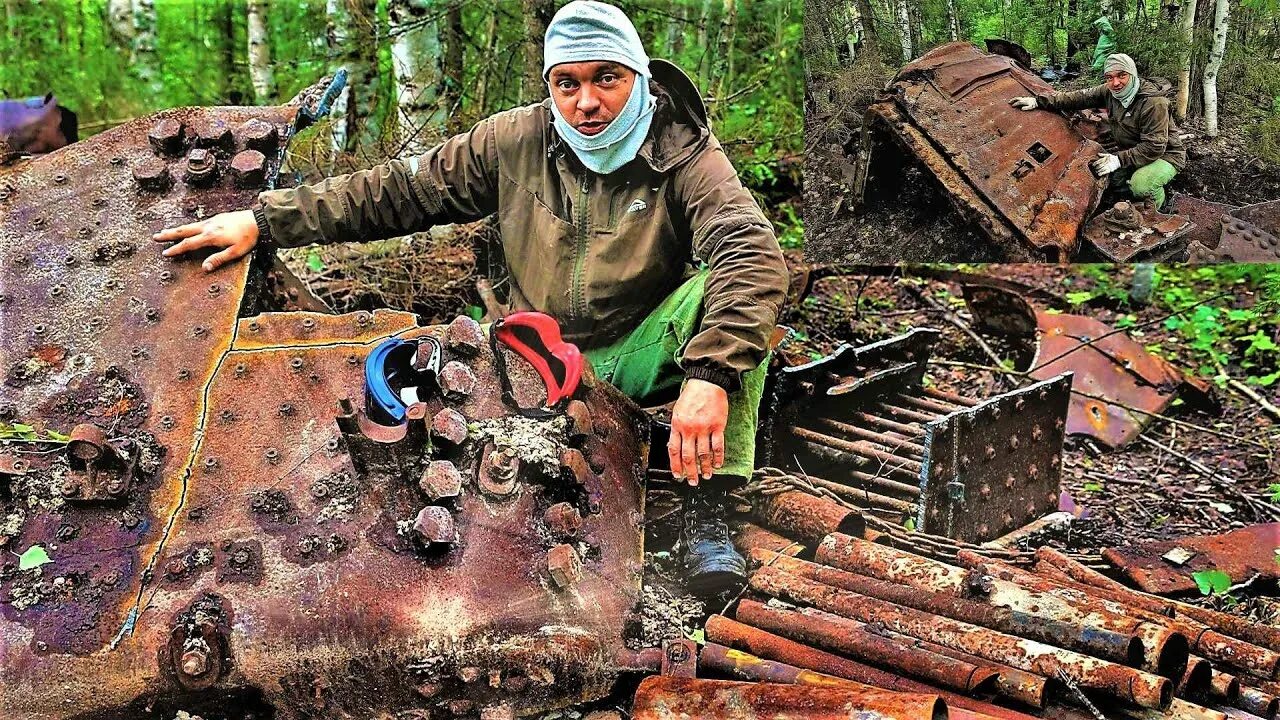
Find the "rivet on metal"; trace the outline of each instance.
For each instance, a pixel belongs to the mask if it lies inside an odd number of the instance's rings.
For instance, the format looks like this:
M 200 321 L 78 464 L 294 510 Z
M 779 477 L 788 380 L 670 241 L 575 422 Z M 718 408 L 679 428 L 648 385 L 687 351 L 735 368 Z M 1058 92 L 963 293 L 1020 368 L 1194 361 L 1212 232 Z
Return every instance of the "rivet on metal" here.
M 278 408 L 278 414 L 281 416 L 288 416 L 293 414 L 294 408 L 291 404 L 287 403 L 281 403 Z
M 167 430 L 173 428 L 175 424 L 175 419 L 171 416 L 167 415 L 160 418 L 160 424 L 162 428 Z
M 204 461 L 204 466 L 206 470 L 210 470 L 214 469 L 218 466 L 219 462 L 216 457 L 206 457 Z
M 274 448 L 267 448 L 264 453 L 264 457 L 268 462 L 273 464 L 279 462 L 279 451 Z
M 289 364 L 290 368 L 295 371 L 300 371 L 303 367 L 304 363 L 301 357 L 294 357 L 290 359 Z
M 190 371 L 184 368 L 180 369 L 176 372 L 176 378 L 181 381 L 189 379 L 190 375 Z
M 219 294 L 221 290 L 220 284 L 214 283 L 209 285 L 207 291 L 210 296 L 215 296 Z

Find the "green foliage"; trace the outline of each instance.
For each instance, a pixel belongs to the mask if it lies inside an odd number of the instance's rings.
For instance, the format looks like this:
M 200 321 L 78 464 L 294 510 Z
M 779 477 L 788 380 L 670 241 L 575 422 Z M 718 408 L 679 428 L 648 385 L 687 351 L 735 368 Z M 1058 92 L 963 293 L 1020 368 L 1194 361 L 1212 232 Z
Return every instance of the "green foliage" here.
M 65 443 L 69 440 L 69 436 L 53 430 L 46 429 L 42 431 L 31 425 L 19 422 L 15 422 L 11 424 L 0 423 L 0 441 L 9 440 L 35 441 Z
M 1224 572 L 1215 569 L 1192 572 L 1192 577 L 1200 591 L 1203 595 L 1224 594 L 1231 588 L 1231 578 Z
M 19 556 L 19 570 L 28 570 L 33 568 L 37 568 L 45 564 L 52 562 L 44 547 L 40 545 L 34 545 Z

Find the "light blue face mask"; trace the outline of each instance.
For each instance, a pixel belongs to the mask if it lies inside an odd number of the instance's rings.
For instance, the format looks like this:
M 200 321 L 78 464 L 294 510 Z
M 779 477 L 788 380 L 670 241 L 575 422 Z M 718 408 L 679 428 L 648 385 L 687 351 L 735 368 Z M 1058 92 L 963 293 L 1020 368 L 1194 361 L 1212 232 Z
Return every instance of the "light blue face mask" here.
M 608 174 L 622 167 L 636 157 L 648 134 L 656 105 L 656 100 L 650 91 L 648 78 L 637 73 L 629 99 L 620 112 L 601 133 L 590 136 L 579 132 L 566 121 L 553 100 L 551 106 L 556 131 L 570 147 L 585 167 L 598 174 Z M 553 94 L 555 88 L 549 88 Z

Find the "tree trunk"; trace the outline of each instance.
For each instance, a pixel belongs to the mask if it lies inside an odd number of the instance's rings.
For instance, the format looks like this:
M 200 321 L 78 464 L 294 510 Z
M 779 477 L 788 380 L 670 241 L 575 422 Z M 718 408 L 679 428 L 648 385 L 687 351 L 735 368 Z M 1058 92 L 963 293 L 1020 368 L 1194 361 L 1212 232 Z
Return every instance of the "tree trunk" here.
M 860 19 L 862 32 L 861 38 L 864 43 L 869 42 L 873 44 L 876 42 L 876 37 L 875 15 L 870 0 L 856 0 L 857 13 Z
M 350 14 L 346 5 L 346 0 L 326 0 L 326 48 L 328 57 L 349 60 L 345 55 L 346 40 L 352 35 Z M 348 143 L 347 127 L 348 123 L 348 109 L 352 81 L 356 68 L 345 62 L 349 74 L 347 83 L 331 106 L 329 117 L 331 132 L 333 153 L 343 152 L 347 147 Z
M 451 134 L 461 129 L 452 125 L 459 116 L 462 100 L 462 89 L 465 78 L 465 49 L 466 39 L 463 21 L 462 7 L 460 3 L 450 3 L 447 12 L 444 37 L 444 55 L 440 107 L 443 114 L 447 132 Z
M 1194 22 L 1197 6 L 1197 0 L 1185 0 L 1181 9 L 1180 28 L 1185 48 L 1180 59 L 1180 70 L 1177 94 L 1175 104 L 1175 118 L 1180 123 L 1186 120 L 1189 108 L 1194 30 Z
M 858 49 L 867 37 L 866 20 L 862 14 L 858 2 L 850 2 L 845 5 L 850 22 L 845 37 L 850 65 L 856 58 Z
M 914 54 L 920 54 L 924 48 L 924 44 L 922 30 L 924 25 L 923 16 L 923 8 L 921 3 L 911 0 L 903 0 L 903 2 L 908 8 L 908 19 L 911 37 L 911 45 Z
M 109 0 L 107 4 L 107 18 L 112 37 L 116 43 L 122 46 L 131 45 L 135 32 L 133 16 L 134 9 L 132 0 Z M 12 23 L 17 4 L 15 0 L 6 0 L 6 6 L 11 24 Z
M 267 30 L 267 0 L 247 0 L 248 55 L 251 79 L 257 104 L 262 105 L 270 104 L 274 100 L 275 88 L 273 69 L 271 64 L 269 38 Z
M 914 58 L 915 54 L 912 42 L 912 30 L 908 5 L 908 0 L 894 0 L 897 20 L 897 28 L 899 36 L 903 64 Z
M 546 29 L 556 9 L 554 0 L 521 0 L 526 28 L 524 81 L 520 100 L 524 103 L 531 103 L 540 101 L 548 95 L 547 87 L 543 77 L 543 54 Z
M 440 42 L 439 24 L 426 0 L 388 0 L 389 32 L 392 39 L 391 52 L 396 88 L 398 122 L 402 139 L 399 149 L 401 155 L 421 155 L 431 144 L 441 120 L 438 104 L 442 76 L 441 63 L 443 53 Z
M 476 106 L 481 115 L 489 115 L 489 88 L 493 71 L 486 66 L 478 78 L 476 90 Z M 490 9 L 485 39 L 488 50 L 487 56 L 492 59 L 496 53 L 499 28 L 498 18 L 500 13 L 496 5 Z
M 155 103 L 159 101 L 164 88 L 159 55 L 156 49 L 156 16 L 154 0 L 136 0 L 133 16 L 134 25 L 133 62 L 139 78 L 147 89 L 149 103 Z
M 1229 24 L 1228 0 L 1215 0 L 1215 8 L 1213 32 L 1213 43 L 1203 78 L 1204 100 L 1204 113 L 1206 134 L 1211 137 L 1215 137 L 1219 134 L 1216 79 L 1223 60 Z
M 733 67 L 733 50 L 736 31 L 737 5 L 735 0 L 723 0 L 715 63 L 715 70 L 713 81 L 709 86 L 717 103 L 723 98 L 731 94 Z M 712 109 L 721 113 L 725 110 L 717 104 Z
M 378 14 L 378 0 L 347 0 L 351 33 L 344 44 L 346 56 L 345 63 L 349 70 L 348 80 L 351 84 L 351 92 L 347 108 L 347 148 L 354 151 L 382 153 L 382 148 L 378 147 L 382 137 L 379 114 L 379 98 L 381 91 L 381 80 L 378 61 L 378 43 L 381 36 L 381 21 Z M 361 159 L 366 161 L 371 157 L 366 154 Z
M 947 0 L 946 6 L 948 33 L 949 39 L 954 42 L 960 39 L 960 27 L 959 18 L 956 0 Z

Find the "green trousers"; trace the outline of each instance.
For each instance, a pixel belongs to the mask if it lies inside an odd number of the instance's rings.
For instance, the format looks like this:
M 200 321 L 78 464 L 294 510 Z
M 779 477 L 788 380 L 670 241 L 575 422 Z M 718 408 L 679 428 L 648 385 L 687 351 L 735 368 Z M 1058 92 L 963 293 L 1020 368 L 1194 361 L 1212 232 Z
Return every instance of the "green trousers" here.
M 1131 171 L 1126 178 L 1124 174 L 1117 173 L 1116 182 L 1121 183 L 1127 182 L 1128 187 L 1134 198 L 1139 201 L 1150 199 L 1158 209 L 1163 206 L 1166 198 L 1165 186 L 1177 174 L 1177 170 L 1168 162 L 1162 159 L 1157 159 L 1151 163 Z
M 700 326 L 703 299 L 708 271 L 704 269 L 680 286 L 646 317 L 636 329 L 610 346 L 586 351 L 585 355 L 591 362 L 598 376 L 616 386 L 626 395 L 640 403 L 653 394 L 681 385 L 684 375 L 679 364 L 685 347 Z M 716 474 L 750 477 L 754 468 L 755 442 L 759 408 L 763 394 L 768 361 L 768 356 L 755 368 L 743 375 L 741 389 L 729 394 L 729 408 L 725 434 L 725 461 Z

